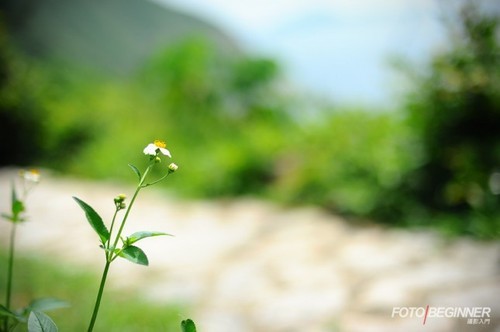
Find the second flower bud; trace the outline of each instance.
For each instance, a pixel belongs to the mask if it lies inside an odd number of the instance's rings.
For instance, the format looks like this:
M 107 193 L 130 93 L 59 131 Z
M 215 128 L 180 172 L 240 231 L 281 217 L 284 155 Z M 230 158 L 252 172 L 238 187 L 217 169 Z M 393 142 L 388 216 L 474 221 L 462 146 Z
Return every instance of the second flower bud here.
M 117 210 L 125 209 L 126 207 L 126 203 L 124 202 L 126 198 L 126 195 L 124 194 L 120 194 L 114 198 L 114 202 Z

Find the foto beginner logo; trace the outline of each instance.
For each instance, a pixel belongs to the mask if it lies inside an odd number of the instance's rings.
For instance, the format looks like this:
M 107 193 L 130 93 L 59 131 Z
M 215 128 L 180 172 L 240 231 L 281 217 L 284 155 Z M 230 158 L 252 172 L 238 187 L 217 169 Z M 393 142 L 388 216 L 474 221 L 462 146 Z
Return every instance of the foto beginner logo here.
M 418 318 L 422 320 L 422 325 L 425 325 L 428 319 L 435 318 L 462 318 L 467 319 L 467 324 L 490 324 L 491 317 L 491 307 L 443 307 L 426 305 L 425 307 L 393 307 L 391 318 Z

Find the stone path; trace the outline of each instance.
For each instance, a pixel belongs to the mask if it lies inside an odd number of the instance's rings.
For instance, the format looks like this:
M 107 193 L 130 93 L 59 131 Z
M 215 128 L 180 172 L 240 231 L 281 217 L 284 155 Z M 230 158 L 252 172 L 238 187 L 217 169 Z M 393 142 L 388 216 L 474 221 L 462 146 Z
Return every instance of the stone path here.
M 354 227 L 343 220 L 314 208 L 285 209 L 258 200 L 206 201 L 183 202 L 149 188 L 141 193 L 126 230 L 126 234 L 139 230 L 154 230 L 172 233 L 175 237 L 152 238 L 140 244 L 150 259 L 150 266 L 146 268 L 123 261 L 113 265 L 110 283 L 118 287 L 142 285 L 144 294 L 152 300 L 190 305 L 200 331 L 204 332 L 367 331 L 500 331 L 500 243 L 481 243 L 466 239 L 446 240 L 430 232 L 413 232 L 376 227 Z M 46 176 L 27 201 L 31 220 L 21 226 L 18 233 L 18 249 L 23 252 L 56 255 L 68 264 L 75 264 L 75 254 L 83 258 L 77 263 L 101 272 L 102 261 L 96 238 L 71 196 L 75 195 L 92 205 L 105 218 L 111 216 L 113 209 L 112 198 L 122 192 L 130 195 L 134 188 L 104 183 L 96 183 Z M 491 307 L 489 324 L 470 321 L 465 318 L 439 318 L 433 316 L 438 307 Z M 7 211 L 11 179 L 17 175 L 14 171 L 4 170 L 0 172 L 0 211 Z M 417 317 L 392 317 L 393 307 L 404 307 L 400 313 L 405 314 L 406 307 L 417 307 Z M 8 223 L 0 222 L 0 237 L 2 247 L 6 245 Z M 427 306 L 431 306 L 425 325 L 423 314 Z

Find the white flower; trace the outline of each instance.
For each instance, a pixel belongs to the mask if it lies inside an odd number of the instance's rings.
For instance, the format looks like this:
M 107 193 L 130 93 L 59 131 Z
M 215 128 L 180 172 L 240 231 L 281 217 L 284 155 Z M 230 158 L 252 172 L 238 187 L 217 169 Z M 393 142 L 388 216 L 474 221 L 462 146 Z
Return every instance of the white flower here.
M 40 172 L 36 169 L 32 169 L 27 171 L 23 170 L 20 171 L 19 174 L 23 179 L 29 182 L 37 183 L 39 182 L 41 177 Z
M 148 144 L 144 150 L 143 149 L 144 154 L 152 156 L 156 156 L 159 152 L 166 156 L 171 157 L 170 151 L 166 149 L 166 145 L 164 141 L 156 140 L 152 143 Z

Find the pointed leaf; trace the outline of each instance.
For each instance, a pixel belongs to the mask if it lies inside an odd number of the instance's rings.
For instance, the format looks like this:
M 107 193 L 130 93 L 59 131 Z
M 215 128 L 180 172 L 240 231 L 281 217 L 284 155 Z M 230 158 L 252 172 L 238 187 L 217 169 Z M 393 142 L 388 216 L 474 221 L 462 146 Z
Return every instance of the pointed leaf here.
M 138 177 L 139 179 L 140 180 L 142 176 L 141 175 L 140 171 L 135 166 L 131 164 L 128 164 L 128 165 L 134 172 Z
M 0 304 L 0 317 L 11 317 L 18 318 L 16 314 L 8 309 L 3 305 Z
M 119 256 L 124 258 L 134 263 L 147 266 L 149 264 L 148 259 L 145 253 L 139 247 L 133 246 L 129 246 L 125 248 L 119 253 Z
M 12 181 L 11 184 L 11 202 L 17 201 L 17 196 L 15 188 L 14 181 Z
M 48 311 L 56 309 L 65 308 L 70 306 L 68 302 L 54 298 L 39 298 L 41 299 L 36 299 L 31 302 L 27 308 L 33 311 Z
M 38 311 L 32 311 L 29 316 L 28 323 L 28 332 L 57 332 L 58 328 L 57 327 L 50 317 L 42 312 Z
M 17 200 L 12 202 L 12 211 L 13 215 L 17 215 L 20 213 L 25 211 L 25 209 L 24 205 L 22 201 Z
M 145 231 L 144 231 L 140 231 L 134 233 L 128 237 L 126 241 L 128 245 L 132 244 L 142 239 L 150 237 L 168 235 L 168 236 L 172 236 L 173 235 L 169 234 L 163 232 Z
M 93 208 L 86 203 L 76 197 L 72 197 L 79 205 L 84 211 L 87 219 L 92 227 L 100 237 L 102 243 L 105 244 L 108 239 L 109 239 L 110 235 L 108 230 L 104 224 L 101 217 L 97 213 Z
M 181 322 L 182 332 L 196 332 L 196 328 L 195 323 L 190 319 L 186 319 L 188 320 L 184 320 Z
M 17 218 L 20 213 L 25 211 L 25 207 L 22 201 L 19 200 L 17 196 L 14 184 L 12 184 L 11 193 L 11 209 L 13 217 L 12 219 L 14 222 L 19 220 Z
M 6 219 L 12 221 L 13 221 L 14 217 L 13 219 L 13 216 L 3 213 L 2 212 L 1 216 Z

